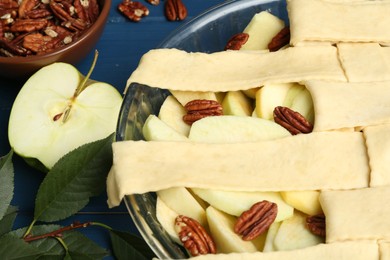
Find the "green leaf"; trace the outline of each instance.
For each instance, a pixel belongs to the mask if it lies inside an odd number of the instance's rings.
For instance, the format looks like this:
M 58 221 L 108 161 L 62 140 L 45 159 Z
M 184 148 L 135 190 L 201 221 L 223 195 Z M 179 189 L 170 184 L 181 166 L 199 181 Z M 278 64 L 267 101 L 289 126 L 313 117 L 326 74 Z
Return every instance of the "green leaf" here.
M 10 233 L 8 233 L 0 237 L 0 255 L 2 259 L 8 259 L 6 260 L 17 259 L 36 259 L 41 255 L 44 253 L 37 248 L 25 242 L 21 239 L 17 237 Z
M 70 152 L 57 162 L 46 176 L 39 188 L 35 203 L 34 219 L 47 222 L 52 222 L 64 219 L 76 213 L 86 205 L 89 201 L 90 197 L 98 195 L 105 189 L 106 177 L 112 165 L 112 145 L 114 133 L 106 138 L 92 143 L 86 144 Z
M 7 210 L 4 216 L 0 221 L 0 236 L 11 231 L 13 226 L 13 224 L 17 214 L 17 207 L 12 206 L 10 205 Z
M 108 255 L 108 251 L 101 247 L 78 231 L 72 230 L 63 232 L 61 238 L 66 245 L 69 251 L 67 257 L 73 259 L 82 259 L 81 255 L 85 259 L 101 259 Z M 40 260 L 47 259 L 62 259 L 66 256 L 66 252 L 62 245 L 55 239 L 50 237 L 34 241 L 28 243 L 43 254 L 39 257 Z M 30 234 L 34 236 L 46 234 L 62 228 L 62 226 L 58 225 L 54 225 L 40 225 L 34 226 Z M 21 228 L 10 233 L 14 236 L 20 239 L 26 231 L 26 228 Z M 79 258 L 76 256 L 81 256 Z
M 122 232 L 114 230 L 111 230 L 110 233 L 111 241 L 113 249 L 114 254 L 117 259 L 143 259 L 147 260 L 156 257 L 152 250 L 149 247 L 145 241 L 137 236 L 131 234 L 126 232 Z
M 12 150 L 5 156 L 0 158 L 0 202 L 1 200 L 0 207 L 0 219 L 4 218 L 3 217 L 6 213 L 11 201 L 13 197 L 14 187 L 14 171 L 12 161 L 13 152 Z
M 81 233 L 76 231 L 69 231 L 64 234 L 63 238 L 61 238 L 65 241 L 69 251 L 70 256 L 74 259 L 89 259 L 87 258 L 96 259 L 101 259 L 109 254 L 108 253 L 107 250 L 101 247 Z M 85 258 L 79 258 L 75 256 L 82 256 Z

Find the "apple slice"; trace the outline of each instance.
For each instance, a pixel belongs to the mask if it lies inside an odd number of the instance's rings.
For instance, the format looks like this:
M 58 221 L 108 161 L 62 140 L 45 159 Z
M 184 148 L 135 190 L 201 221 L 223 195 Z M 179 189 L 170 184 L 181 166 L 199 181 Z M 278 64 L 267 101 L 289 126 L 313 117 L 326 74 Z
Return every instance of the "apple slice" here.
M 215 143 L 219 143 L 223 142 L 228 143 L 236 142 L 253 141 L 268 140 L 285 137 L 291 135 L 286 129 L 272 121 L 254 117 L 228 116 L 213 116 L 204 118 L 193 123 L 189 135 L 189 139 L 193 141 Z
M 260 236 L 260 237 L 252 241 L 245 241 L 238 235 L 234 231 L 234 227 L 236 220 L 236 218 L 209 206 L 206 210 L 207 219 L 209 224 L 210 231 L 216 245 L 218 253 L 249 252 L 256 252 L 262 249 L 263 242 L 260 240 L 263 239 L 264 241 L 264 236 Z M 259 244 L 259 246 L 255 246 Z
M 293 214 L 294 209 L 283 200 L 279 192 L 248 192 L 230 191 L 226 191 L 210 189 L 192 188 L 191 190 L 202 199 L 209 203 L 212 206 L 231 215 L 236 216 L 240 216 L 243 212 L 247 210 L 254 204 L 260 201 L 266 200 L 272 202 L 276 203 L 278 207 L 278 213 L 275 222 L 290 218 Z
M 122 101 L 122 96 L 114 87 L 106 83 L 88 80 L 96 61 L 95 57 L 94 63 L 86 78 L 73 66 L 66 63 L 54 63 L 44 67 L 31 76 L 26 82 L 18 94 L 13 104 L 9 120 L 8 136 L 11 147 L 17 154 L 26 159 L 27 163 L 43 171 L 49 170 L 65 154 L 86 143 L 102 139 L 115 132 L 118 116 Z
M 241 47 L 241 50 L 263 50 L 268 49 L 268 45 L 271 41 L 273 37 L 279 33 L 285 26 L 284 21 L 277 17 L 266 11 L 262 11 L 254 16 L 246 27 L 243 32 L 248 33 L 249 37 L 248 41 Z
M 311 215 L 316 215 L 322 213 L 322 209 L 319 201 L 320 191 L 316 191 L 312 190 L 314 191 L 285 191 L 281 192 L 281 195 L 284 201 L 288 204 L 300 211 L 306 214 Z
M 302 85 L 297 83 L 292 83 L 291 87 L 290 88 L 287 93 L 282 105 L 287 107 L 291 108 L 292 105 L 294 100 L 299 94 L 300 93 L 306 89 L 305 86 Z
M 207 223 L 205 210 L 197 201 L 186 188 L 182 187 L 175 187 L 167 189 L 158 191 L 157 192 L 158 197 L 170 208 L 174 211 L 178 213 L 192 218 L 198 221 L 202 226 L 206 228 L 208 227 Z
M 274 246 L 274 240 L 277 233 L 282 222 L 275 222 L 271 224 L 268 230 L 265 242 L 263 249 L 263 252 L 267 252 L 276 251 L 275 247 Z
M 184 91 L 170 90 L 171 94 L 177 99 L 182 106 L 184 106 L 190 101 L 199 99 L 214 100 L 220 102 L 220 98 L 222 98 L 221 94 L 218 94 L 214 92 L 210 92 L 192 91 Z
M 287 250 L 291 250 L 303 248 L 313 246 L 324 242 L 323 238 L 315 235 L 309 231 L 306 227 L 306 218 L 307 216 L 300 212 L 296 211 L 292 217 L 282 222 L 277 233 L 275 237 L 274 242 L 275 249 L 280 251 Z
M 298 112 L 302 115 L 312 124 L 314 124 L 314 114 L 313 101 L 310 93 L 306 88 L 298 94 L 294 99 L 292 103 L 290 108 L 293 110 Z
M 239 91 L 229 91 L 225 96 L 222 103 L 223 110 L 223 114 L 226 115 L 246 116 L 250 116 L 253 110 L 252 104 L 252 100 L 247 97 L 243 92 Z
M 282 105 L 290 89 L 295 83 L 277 83 L 279 84 L 273 83 L 275 84 L 267 84 L 260 88 L 256 93 L 256 112 L 258 117 L 269 120 L 273 120 L 273 112 L 275 107 Z
M 161 120 L 162 121 L 172 128 L 177 132 L 185 136 L 188 136 L 190 128 L 191 127 L 182 120 L 183 116 L 187 113 L 183 106 L 178 102 L 176 98 L 171 95 L 166 98 L 161 107 L 158 116 Z
M 188 139 L 187 137 L 177 132 L 172 128 L 159 119 L 157 116 L 153 115 L 149 115 L 144 124 L 142 130 L 145 140 L 150 141 L 187 141 Z
M 249 89 L 245 90 L 242 90 L 243 93 L 248 97 L 252 99 L 255 99 L 256 97 L 256 93 L 260 88 L 261 87 L 258 87 Z
M 170 208 L 164 203 L 160 197 L 157 197 L 156 204 L 156 215 L 157 219 L 161 225 L 168 234 L 172 239 L 175 243 L 181 244 L 181 242 L 175 229 L 175 220 L 176 218 L 179 214 Z

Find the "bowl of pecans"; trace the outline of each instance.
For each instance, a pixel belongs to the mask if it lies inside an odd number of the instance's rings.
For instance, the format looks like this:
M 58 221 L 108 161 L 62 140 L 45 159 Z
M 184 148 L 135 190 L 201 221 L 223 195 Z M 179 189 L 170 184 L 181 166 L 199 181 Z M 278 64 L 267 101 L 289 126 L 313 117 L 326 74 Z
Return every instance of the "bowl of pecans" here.
M 111 4 L 111 0 L 73 0 L 69 1 L 61 0 L 26 0 L 22 1 L 14 0 L 5 0 L 0 2 L 0 77 L 19 79 L 23 79 L 28 77 L 42 67 L 55 62 L 63 62 L 74 64 L 83 59 L 92 50 L 99 39 L 104 29 L 110 10 Z

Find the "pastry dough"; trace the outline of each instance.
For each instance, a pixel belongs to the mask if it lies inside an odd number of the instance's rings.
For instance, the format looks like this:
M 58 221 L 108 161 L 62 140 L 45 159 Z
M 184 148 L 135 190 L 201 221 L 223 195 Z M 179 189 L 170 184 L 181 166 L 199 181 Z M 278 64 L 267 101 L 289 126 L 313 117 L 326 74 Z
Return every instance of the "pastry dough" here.
M 287 0 L 287 5 L 289 16 L 291 36 L 290 44 L 295 45 L 302 42 L 313 41 L 348 42 L 367 42 L 390 43 L 390 1 L 386 0 L 378 1 L 353 1 L 305 0 Z
M 342 260 L 379 260 L 378 244 L 373 241 L 360 241 L 358 242 L 350 242 L 326 244 L 319 244 L 319 245 L 302 249 L 287 251 L 260 253 L 262 252 L 254 253 L 238 253 L 224 254 L 210 255 L 210 254 L 193 258 L 195 260 L 261 260 L 278 260 L 282 259 L 295 260 L 311 259 L 322 260 L 320 259 L 327 260 L 333 259 Z
M 341 43 L 337 45 L 339 53 L 339 57 L 345 72 L 347 78 L 349 82 L 365 82 L 386 81 L 390 80 L 390 63 L 389 65 L 390 58 L 387 52 L 388 47 L 382 47 L 376 43 L 360 43 L 362 44 L 354 43 Z
M 363 129 L 364 136 L 365 136 L 368 154 L 369 160 L 369 164 L 371 169 L 370 180 L 370 186 L 372 187 L 390 185 L 390 125 L 389 124 L 385 125 L 371 126 Z
M 134 82 L 164 89 L 198 91 L 225 91 L 244 90 L 260 86 L 267 82 L 294 82 L 302 80 L 319 79 L 342 81 L 346 81 L 345 77 L 337 56 L 337 48 L 332 46 L 314 46 L 312 47 L 303 47 L 289 48 L 275 52 L 266 53 L 255 51 L 223 51 L 210 54 L 202 53 L 190 53 L 175 49 L 165 49 L 151 50 L 143 56 L 137 68 L 128 79 L 127 86 Z
M 380 260 L 390 260 L 390 241 L 379 241 L 379 248 L 380 256 Z
M 117 142 L 113 144 L 115 175 L 118 191 L 118 200 L 129 194 L 142 193 L 164 189 L 171 187 L 187 187 L 210 188 L 226 190 L 257 191 L 317 190 L 322 189 L 350 189 L 368 187 L 369 170 L 363 134 L 359 133 L 324 132 L 293 136 L 270 141 L 224 144 L 211 144 L 191 142 L 157 142 L 129 141 Z
M 390 198 L 390 186 L 380 187 L 352 190 L 340 191 L 321 191 L 320 200 L 326 219 L 326 243 L 354 240 L 366 240 L 370 239 L 375 240 L 385 239 L 390 240 L 390 208 L 387 200 Z
M 323 131 L 351 127 L 358 127 L 390 123 L 390 81 L 385 82 L 367 83 L 347 83 L 318 81 L 309 81 L 304 83 L 310 92 L 313 99 L 313 104 L 315 112 L 315 122 L 313 131 Z

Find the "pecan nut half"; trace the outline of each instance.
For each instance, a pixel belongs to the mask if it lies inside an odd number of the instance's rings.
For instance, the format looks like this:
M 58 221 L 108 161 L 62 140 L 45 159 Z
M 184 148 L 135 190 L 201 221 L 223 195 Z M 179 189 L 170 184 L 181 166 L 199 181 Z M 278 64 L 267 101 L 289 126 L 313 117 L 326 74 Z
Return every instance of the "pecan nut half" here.
M 237 220 L 235 224 L 234 229 L 235 233 L 241 235 L 243 240 L 246 241 L 252 240 L 256 238 L 266 231 L 269 227 L 274 221 L 277 215 L 278 211 L 277 204 L 265 200 L 260 202 L 255 203 L 249 210 L 243 212 Z
M 187 9 L 183 2 L 180 0 L 167 0 L 165 4 L 165 14 L 166 18 L 170 21 L 183 20 L 187 17 Z
M 184 107 L 186 109 L 187 113 L 187 114 L 183 116 L 183 121 L 188 124 L 191 125 L 198 120 L 208 116 L 219 116 L 223 114 L 222 110 L 222 106 L 218 101 L 212 100 L 200 99 L 196 99 L 198 100 L 193 100 L 187 103 Z
M 118 10 L 125 16 L 130 20 L 134 22 L 138 22 L 144 17 L 149 15 L 149 9 L 141 3 L 136 1 L 124 0 L 118 6 Z
M 269 42 L 268 47 L 269 51 L 273 52 L 276 51 L 289 44 L 290 40 L 290 28 L 288 27 L 284 27 L 278 34 L 274 36 L 270 43 Z
M 323 214 L 317 214 L 319 215 L 309 216 L 306 219 L 306 225 L 309 230 L 314 234 L 322 237 L 326 237 L 326 228 L 325 215 Z
M 274 121 L 285 128 L 293 135 L 295 135 L 301 133 L 308 133 L 312 132 L 313 128 L 313 126 L 309 121 L 308 123 L 307 119 L 298 112 L 294 111 L 291 109 L 287 107 L 278 106 L 277 108 L 276 106 L 273 112 L 274 116 Z
M 214 241 L 204 228 L 201 226 L 199 222 L 189 217 L 184 216 L 180 215 L 175 218 L 175 228 L 180 240 L 185 248 L 189 251 L 192 256 L 195 256 L 207 254 L 216 254 L 216 246 Z
M 234 35 L 229 39 L 229 40 L 224 49 L 225 50 L 240 50 L 243 45 L 247 42 L 249 38 L 249 34 L 245 33 L 239 33 Z

